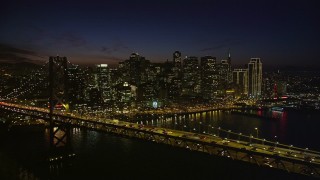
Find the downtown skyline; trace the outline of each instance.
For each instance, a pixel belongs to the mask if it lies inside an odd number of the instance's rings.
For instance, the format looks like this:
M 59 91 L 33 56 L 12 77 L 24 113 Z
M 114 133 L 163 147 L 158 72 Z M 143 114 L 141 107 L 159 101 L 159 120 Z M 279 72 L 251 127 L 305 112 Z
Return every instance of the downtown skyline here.
M 162 0 L 158 1 L 146 0 L 26 0 L 4 0 L 0 6 L 0 170 L 0 179 L 177 179 L 300 179 L 320 177 L 320 147 L 318 143 L 320 120 L 320 45 L 319 0 L 243 0 Z
M 261 57 L 266 66 L 279 65 L 283 66 L 288 65 L 298 66 L 302 61 L 304 66 L 316 66 L 319 58 L 319 32 L 320 28 L 317 22 L 319 15 L 315 1 L 304 2 L 300 1 L 281 2 L 273 1 L 247 1 L 243 2 L 225 1 L 166 1 L 156 2 L 142 1 L 80 2 L 71 1 L 61 2 L 46 2 L 36 1 L 22 2 L 8 1 L 2 6 L 0 22 L 3 26 L 0 31 L 0 61 L 40 60 L 46 61 L 49 56 L 59 55 L 69 57 L 70 61 L 81 64 L 90 64 L 105 63 L 114 65 L 128 58 L 132 52 L 137 52 L 153 62 L 163 62 L 167 60 L 172 61 L 172 52 L 178 50 L 182 52 L 182 56 L 195 56 L 200 57 L 208 55 L 214 56 L 218 59 L 226 59 L 230 48 L 232 59 L 232 63 L 236 65 L 244 65 L 251 57 Z

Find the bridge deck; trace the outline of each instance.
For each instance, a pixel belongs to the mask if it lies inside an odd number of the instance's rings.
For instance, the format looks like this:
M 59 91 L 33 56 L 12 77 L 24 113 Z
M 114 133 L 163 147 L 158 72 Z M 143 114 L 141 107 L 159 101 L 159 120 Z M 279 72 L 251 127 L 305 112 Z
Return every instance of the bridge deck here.
M 56 110 L 53 115 L 54 120 L 61 123 L 68 123 L 74 125 L 105 131 L 117 134 L 156 142 L 189 149 L 191 150 L 198 151 L 253 163 L 264 166 L 273 167 L 291 172 L 310 175 L 317 177 L 320 177 L 320 152 L 308 150 L 300 148 L 285 145 L 279 146 L 266 145 L 268 141 L 263 141 L 260 139 L 261 144 L 248 142 L 249 141 L 222 138 L 215 135 L 205 134 L 198 134 L 194 133 L 144 125 L 116 120 L 77 116 L 73 114 L 65 114 Z M 16 113 L 32 116 L 46 120 L 49 120 L 49 110 L 44 108 L 32 107 L 15 104 L 0 102 L 0 109 Z

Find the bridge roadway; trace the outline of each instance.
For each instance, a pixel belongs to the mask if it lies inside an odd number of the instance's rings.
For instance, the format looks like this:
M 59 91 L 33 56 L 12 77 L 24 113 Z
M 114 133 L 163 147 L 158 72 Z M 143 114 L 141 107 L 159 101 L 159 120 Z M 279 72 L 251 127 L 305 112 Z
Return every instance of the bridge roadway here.
M 233 159 L 254 163 L 260 166 L 271 167 L 276 168 L 290 172 L 295 173 L 308 175 L 316 177 L 320 177 L 320 152 L 313 151 L 285 145 L 271 145 L 272 142 L 267 141 L 259 139 L 262 143 L 252 143 L 247 141 L 223 138 L 215 135 L 205 134 L 197 134 L 189 132 L 168 129 L 164 128 L 149 126 L 145 126 L 140 124 L 121 121 L 116 120 L 77 116 L 73 114 L 68 114 L 58 111 L 54 111 L 53 117 L 54 121 L 61 123 L 65 123 L 88 128 L 107 132 L 128 137 L 136 138 L 188 149 Z M 49 110 L 44 108 L 33 107 L 15 104 L 0 102 L 0 110 L 11 112 L 46 120 L 47 122 L 49 119 Z
M 139 111 L 137 111 L 126 113 L 126 115 L 132 117 L 135 115 L 179 115 L 192 114 L 208 112 L 220 110 L 239 110 L 258 109 L 254 107 L 248 107 L 244 108 L 236 106 L 226 105 L 227 106 L 223 106 L 205 107 L 200 107 L 184 108 L 185 109 L 174 108 L 158 109 Z M 119 113 L 118 113 L 118 115 L 123 115 Z

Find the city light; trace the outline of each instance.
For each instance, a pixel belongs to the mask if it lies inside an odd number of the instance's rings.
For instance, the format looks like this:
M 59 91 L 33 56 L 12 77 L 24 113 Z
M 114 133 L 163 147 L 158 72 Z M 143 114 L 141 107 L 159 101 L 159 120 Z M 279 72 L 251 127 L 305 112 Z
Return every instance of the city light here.
M 319 6 L 314 2 L 272 2 L 184 1 L 124 1 L 91 2 L 53 1 L 42 3 L 4 1 L 1 5 L 0 78 L 0 137 L 1 141 L 0 154 L 1 179 L 201 179 L 298 179 L 320 177 L 320 151 L 318 142 L 320 111 L 319 32 Z
M 33 71 L 38 75 L 29 74 L 27 80 L 12 85 L 12 90 L 1 91 L 0 109 L 22 115 L 51 118 L 51 120 L 61 123 L 67 122 L 73 125 L 84 127 L 89 129 L 110 132 L 127 136 L 124 132 L 132 131 L 135 138 L 141 138 L 155 142 L 166 142 L 165 138 L 174 140 L 180 147 L 184 141 L 189 143 L 185 148 L 191 150 L 211 152 L 205 144 L 209 143 L 211 148 L 217 148 L 211 145 L 221 145 L 225 148 L 235 148 L 243 153 L 248 151 L 266 154 L 274 153 L 278 156 L 301 159 L 311 163 L 316 162 L 316 158 L 307 156 L 306 152 L 315 156 L 317 152 L 286 145 L 279 143 L 277 135 L 272 142 L 259 137 L 259 127 L 254 127 L 255 135 L 247 135 L 241 132 L 236 132 L 218 127 L 201 120 L 208 113 L 216 116 L 224 111 L 246 115 L 251 115 L 250 111 L 257 110 L 261 113 L 255 116 L 265 118 L 262 112 L 270 110 L 272 115 L 271 119 L 278 119 L 283 120 L 287 116 L 279 116 L 278 112 L 283 113 L 288 108 L 302 108 L 296 104 L 308 103 L 308 105 L 313 104 L 316 110 L 319 105 L 319 99 L 310 94 L 294 94 L 287 95 L 286 83 L 282 83 L 279 78 L 267 76 L 269 80 L 278 81 L 276 87 L 269 91 L 274 82 L 268 84 L 262 77 L 262 63 L 260 58 L 251 58 L 246 69 L 232 69 L 230 53 L 227 60 L 216 61 L 216 57 L 210 56 L 201 57 L 199 62 L 199 58 L 191 55 L 181 60 L 181 52 L 177 51 L 173 54 L 172 64 L 165 66 L 159 63 L 153 64 L 137 53 L 132 53 L 128 59 L 119 63 L 118 68 L 113 68 L 106 64 L 99 64 L 92 69 L 82 68 L 67 61 L 66 57 L 49 57 L 57 61 L 55 66 L 61 66 L 60 71 L 48 73 L 48 63 Z M 65 141 L 67 134 L 63 128 L 54 127 L 54 144 L 60 144 Z M 23 116 L 19 116 L 12 124 L 18 126 L 48 123 L 41 121 L 32 122 L 28 119 L 24 120 Z M 219 154 L 228 158 L 236 158 L 227 150 L 223 150 Z M 16 76 L 12 73 L 3 80 L 5 84 Z M 191 124 L 185 125 L 186 113 Z M 49 99 L 55 106 L 50 111 Z M 48 95 L 48 88 L 52 89 L 50 99 Z M 269 167 L 274 167 L 269 162 L 265 164 Z M 59 59 L 67 62 L 59 64 Z M 305 152 L 298 155 L 298 151 Z M 292 98 L 297 96 L 303 99 Z M 255 158 L 251 154 L 250 159 Z

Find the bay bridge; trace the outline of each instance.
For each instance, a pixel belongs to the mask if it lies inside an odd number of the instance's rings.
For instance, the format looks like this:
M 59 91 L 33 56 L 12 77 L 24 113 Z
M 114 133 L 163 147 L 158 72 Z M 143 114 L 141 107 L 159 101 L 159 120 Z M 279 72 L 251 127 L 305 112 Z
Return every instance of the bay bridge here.
M 9 98 L 3 98 L 0 102 L 0 111 L 7 113 L 21 115 L 30 117 L 34 119 L 42 119 L 50 123 L 50 143 L 51 147 L 67 146 L 71 126 L 81 127 L 127 137 L 164 144 L 180 148 L 185 148 L 194 151 L 236 160 L 243 161 L 261 166 L 280 169 L 292 173 L 304 174 L 315 177 L 320 177 L 320 152 L 315 151 L 269 141 L 252 136 L 248 136 L 212 127 L 216 132 L 215 134 L 203 133 L 195 133 L 145 125 L 112 119 L 75 114 L 63 109 L 63 111 L 55 109 L 57 103 L 61 103 L 68 109 L 67 103 L 64 97 L 65 87 L 64 85 L 65 81 L 64 76 L 67 63 L 66 59 L 55 58 L 49 61 L 50 96 L 49 101 L 49 108 L 38 107 L 19 104 L 10 102 Z M 227 137 L 222 136 L 223 132 Z

